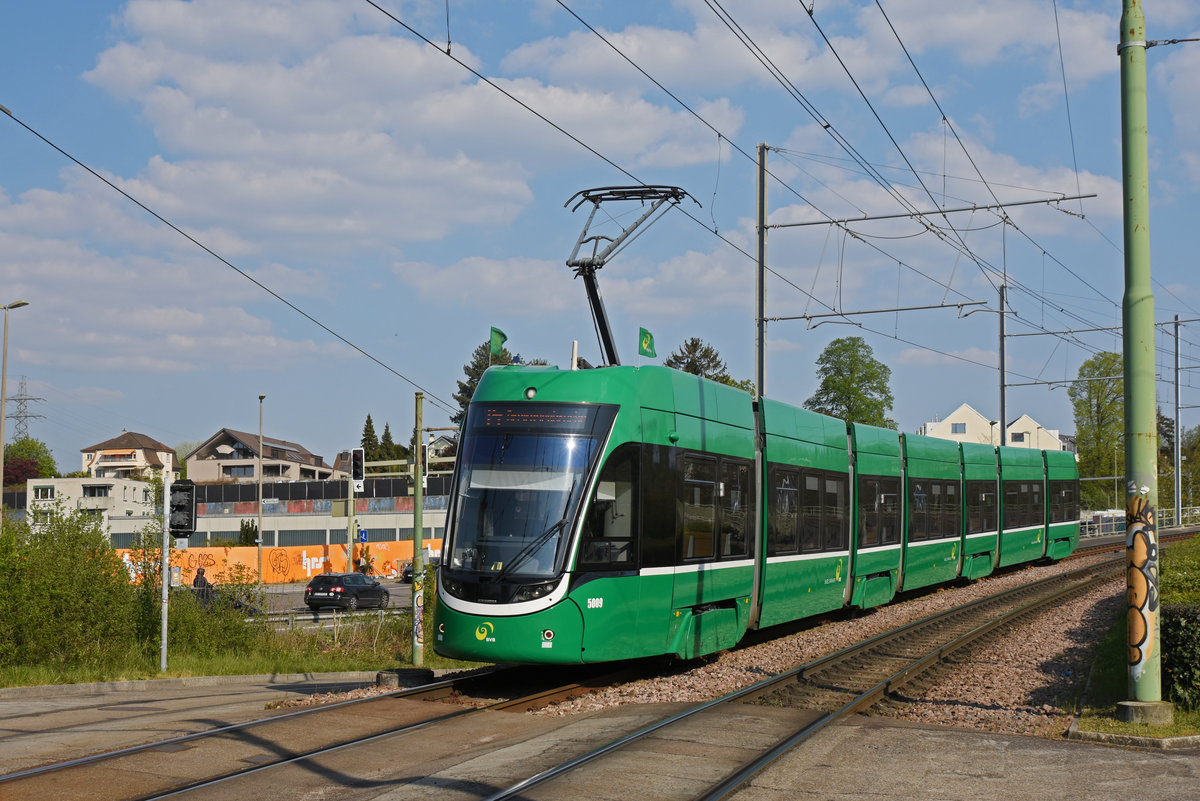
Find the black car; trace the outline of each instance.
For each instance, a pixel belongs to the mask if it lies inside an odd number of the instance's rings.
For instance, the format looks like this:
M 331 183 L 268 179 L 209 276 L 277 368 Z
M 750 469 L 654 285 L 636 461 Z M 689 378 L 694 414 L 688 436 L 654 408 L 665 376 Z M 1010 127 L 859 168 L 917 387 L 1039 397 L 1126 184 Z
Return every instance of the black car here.
M 389 592 L 378 582 L 360 573 L 342 573 L 338 574 L 322 574 L 311 579 L 304 591 L 304 602 L 313 610 L 327 606 L 339 607 L 352 611 L 361 607 L 374 606 L 385 609 L 390 603 Z
M 400 576 L 400 580 L 405 583 L 411 583 L 413 576 L 413 566 L 411 560 L 403 565 Z M 426 562 L 427 566 L 431 566 L 436 567 L 440 565 L 440 556 L 435 556 L 430 558 Z

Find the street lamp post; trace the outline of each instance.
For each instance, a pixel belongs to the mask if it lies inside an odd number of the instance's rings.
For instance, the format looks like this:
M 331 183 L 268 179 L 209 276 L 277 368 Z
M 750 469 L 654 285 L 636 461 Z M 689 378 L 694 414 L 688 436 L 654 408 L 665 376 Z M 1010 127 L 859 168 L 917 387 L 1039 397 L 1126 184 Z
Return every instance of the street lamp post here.
M 258 556 L 258 579 L 261 590 L 263 578 L 262 558 L 263 542 L 262 514 L 263 498 L 262 484 L 263 476 L 263 402 L 265 398 L 265 393 L 258 396 L 259 402 L 259 431 L 258 454 L 258 468 L 257 472 L 258 484 L 258 507 L 257 534 Z
M 4 314 L 3 347 L 2 365 L 0 363 L 0 492 L 2 492 L 3 486 L 4 445 L 5 441 L 5 418 L 7 359 L 8 329 L 8 310 L 27 306 L 28 302 L 24 300 L 19 300 L 3 306 Z M 2 515 L 0 515 L 0 526 L 2 526 Z

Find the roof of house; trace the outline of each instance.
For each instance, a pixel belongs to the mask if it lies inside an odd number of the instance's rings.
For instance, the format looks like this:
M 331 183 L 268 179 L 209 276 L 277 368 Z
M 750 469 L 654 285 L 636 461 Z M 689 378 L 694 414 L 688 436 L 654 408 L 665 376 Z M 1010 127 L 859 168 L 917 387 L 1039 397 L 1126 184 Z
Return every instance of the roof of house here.
M 123 431 L 119 436 L 86 448 L 81 449 L 81 453 L 89 453 L 102 450 L 125 449 L 141 449 L 153 452 L 158 451 L 173 453 L 174 449 L 146 435 L 134 432 Z
M 300 444 L 270 437 L 262 436 L 263 458 L 281 459 L 319 467 L 328 468 L 321 456 L 313 454 Z M 185 456 L 185 461 L 189 460 L 197 454 L 211 449 L 224 439 L 232 440 L 242 445 L 253 453 L 258 454 L 259 435 L 227 428 L 222 428 Z M 271 455 L 271 449 L 282 451 L 282 456 Z

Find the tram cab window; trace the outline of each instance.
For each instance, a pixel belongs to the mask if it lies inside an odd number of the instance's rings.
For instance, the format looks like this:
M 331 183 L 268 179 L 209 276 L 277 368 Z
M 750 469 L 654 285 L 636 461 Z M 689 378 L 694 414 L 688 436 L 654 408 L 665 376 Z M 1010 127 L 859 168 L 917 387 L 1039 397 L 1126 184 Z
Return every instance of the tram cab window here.
M 617 448 L 602 469 L 589 505 L 583 527 L 579 555 L 579 568 L 587 570 L 608 569 L 619 570 L 632 568 L 637 558 L 637 540 L 639 515 L 638 492 L 638 466 L 640 459 L 639 445 L 627 444 Z

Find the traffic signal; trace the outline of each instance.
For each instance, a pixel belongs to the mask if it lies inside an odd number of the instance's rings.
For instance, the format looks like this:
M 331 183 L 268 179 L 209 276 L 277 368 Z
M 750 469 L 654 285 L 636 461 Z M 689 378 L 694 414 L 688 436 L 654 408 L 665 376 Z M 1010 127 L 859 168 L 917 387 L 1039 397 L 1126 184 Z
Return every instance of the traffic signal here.
M 355 481 L 362 481 L 365 477 L 365 454 L 363 448 L 354 448 L 351 452 L 351 478 Z
M 191 480 L 183 479 L 171 483 L 168 502 L 168 527 L 170 532 L 174 534 L 190 534 L 195 531 L 196 517 L 196 486 Z

